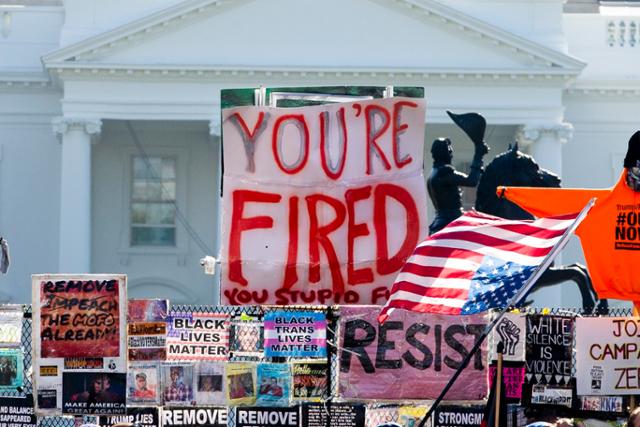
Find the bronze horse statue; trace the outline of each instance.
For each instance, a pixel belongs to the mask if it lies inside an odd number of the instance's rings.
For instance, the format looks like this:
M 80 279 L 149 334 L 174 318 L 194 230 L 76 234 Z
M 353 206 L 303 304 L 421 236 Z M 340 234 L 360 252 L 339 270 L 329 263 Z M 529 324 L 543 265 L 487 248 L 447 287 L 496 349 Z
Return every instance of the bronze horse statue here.
M 495 157 L 487 166 L 478 184 L 475 207 L 478 211 L 509 219 L 533 219 L 533 216 L 508 200 L 499 196 L 496 192 L 498 186 L 559 187 L 560 187 L 560 177 L 540 167 L 532 157 L 519 151 L 516 143 L 506 151 Z M 568 265 L 548 268 L 538 281 L 535 287 L 545 287 L 568 281 L 576 283 L 581 294 L 584 312 L 591 313 L 597 307 L 597 312 L 606 312 L 608 305 L 607 300 L 598 300 L 590 279 L 587 268 L 578 263 Z

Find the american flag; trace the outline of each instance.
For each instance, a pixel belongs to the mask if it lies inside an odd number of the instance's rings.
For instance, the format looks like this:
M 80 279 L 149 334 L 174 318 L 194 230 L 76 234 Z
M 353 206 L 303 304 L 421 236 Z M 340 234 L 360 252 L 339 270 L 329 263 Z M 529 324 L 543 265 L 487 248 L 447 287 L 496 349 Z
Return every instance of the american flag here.
M 398 276 L 392 288 L 389 300 L 380 313 L 379 321 L 384 322 L 394 308 L 398 308 L 421 312 L 457 315 L 478 313 L 493 308 L 504 308 L 560 240 L 564 233 L 575 221 L 577 214 L 531 220 L 509 220 L 473 211 L 466 213 L 418 245 Z

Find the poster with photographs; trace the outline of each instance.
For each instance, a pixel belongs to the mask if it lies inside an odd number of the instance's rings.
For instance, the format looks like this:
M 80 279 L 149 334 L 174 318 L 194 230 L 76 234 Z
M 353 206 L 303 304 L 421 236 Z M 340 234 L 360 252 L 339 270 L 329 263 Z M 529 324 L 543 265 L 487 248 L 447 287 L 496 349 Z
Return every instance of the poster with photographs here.
M 317 402 L 328 396 L 327 382 L 328 366 L 327 362 L 313 361 L 302 361 L 293 363 L 291 368 L 292 372 L 292 399 L 295 401 L 308 401 Z
M 574 328 L 574 317 L 537 314 L 527 316 L 526 367 L 526 383 L 531 384 L 565 385 L 570 384 L 572 368 L 572 351 Z
M 127 403 L 140 404 L 160 404 L 160 377 L 158 364 L 152 363 L 130 363 L 127 375 Z
M 162 388 L 164 405 L 191 405 L 194 401 L 194 365 L 190 363 L 170 364 L 167 363 L 162 365 Z
M 33 367 L 37 415 L 57 415 L 63 412 L 63 397 L 76 394 L 76 390 L 69 381 L 63 381 L 63 372 L 76 372 L 87 375 L 94 373 L 122 374 L 122 392 L 125 397 L 126 365 L 126 276 L 109 274 L 71 275 L 57 274 L 53 275 L 32 275 L 33 318 L 32 329 L 34 361 Z M 65 384 L 73 389 L 64 390 Z
M 181 312 L 170 310 L 168 323 L 167 344 L 167 360 L 184 361 L 224 361 L 228 359 L 229 347 L 229 338 L 230 320 L 228 315 L 220 313 L 203 313 Z
M 126 409 L 126 373 L 109 373 L 63 372 L 63 413 L 76 415 L 87 414 L 124 414 Z
M 511 313 L 505 313 L 492 330 L 491 360 L 497 360 L 497 347 L 500 342 L 504 344 L 503 357 L 503 361 L 512 361 L 525 362 L 526 324 L 526 315 L 519 313 Z
M 224 387 L 224 375 L 225 367 L 223 362 L 207 362 L 203 361 L 196 364 L 196 403 L 199 405 L 223 405 L 226 401 Z
M 264 350 L 264 325 L 262 321 L 253 317 L 249 317 L 245 315 L 244 317 L 234 318 L 231 322 L 231 351 L 234 356 L 262 357 Z
M 22 306 L 18 305 L 4 305 L 0 307 L 0 347 L 17 346 L 21 345 L 22 329 L 22 323 L 24 315 Z
M 228 404 L 233 406 L 244 405 L 253 405 L 256 400 L 256 393 L 255 364 L 247 363 L 228 363 L 226 366 L 226 378 L 225 383 L 227 394 L 227 400 Z
M 19 387 L 23 387 L 23 380 L 24 376 L 23 371 L 23 351 L 19 348 L 0 348 L 0 391 L 14 391 Z
M 130 361 L 162 361 L 166 360 L 166 339 L 167 329 L 166 322 L 168 306 L 168 301 L 160 299 L 131 299 L 128 303 L 128 311 L 127 315 L 128 327 L 128 353 Z
M 261 363 L 257 365 L 257 381 L 258 387 L 256 404 L 260 406 L 288 406 L 291 396 L 290 390 L 291 382 L 291 372 L 288 364 L 265 363 Z

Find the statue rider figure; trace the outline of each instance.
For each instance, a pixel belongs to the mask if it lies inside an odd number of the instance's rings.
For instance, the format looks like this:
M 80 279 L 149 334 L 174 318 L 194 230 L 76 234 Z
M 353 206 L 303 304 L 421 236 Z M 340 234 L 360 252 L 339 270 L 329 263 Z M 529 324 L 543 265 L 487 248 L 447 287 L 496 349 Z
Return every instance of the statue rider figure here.
M 483 158 L 487 153 L 489 148 L 483 141 L 486 123 L 483 117 L 476 113 L 472 113 L 457 115 L 446 111 L 453 120 L 470 137 L 474 144 L 475 150 L 473 160 L 471 164 L 469 175 L 456 170 L 452 164 L 453 152 L 449 138 L 438 138 L 433 142 L 431 150 L 433 161 L 433 168 L 427 180 L 428 193 L 436 211 L 434 220 L 429 227 L 429 235 L 434 234 L 463 214 L 461 186 L 470 187 L 476 187 L 483 171 Z

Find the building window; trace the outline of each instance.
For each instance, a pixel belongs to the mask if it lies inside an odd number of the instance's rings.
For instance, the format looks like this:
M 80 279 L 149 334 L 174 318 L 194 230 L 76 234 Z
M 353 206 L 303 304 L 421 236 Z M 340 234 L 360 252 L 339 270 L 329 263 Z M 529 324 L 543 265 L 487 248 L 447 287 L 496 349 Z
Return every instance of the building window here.
M 150 157 L 146 159 L 139 156 L 133 156 L 133 174 L 131 196 L 131 221 L 130 246 L 135 247 L 143 246 L 176 247 L 176 217 L 175 213 L 176 193 L 176 157 Z

